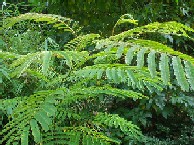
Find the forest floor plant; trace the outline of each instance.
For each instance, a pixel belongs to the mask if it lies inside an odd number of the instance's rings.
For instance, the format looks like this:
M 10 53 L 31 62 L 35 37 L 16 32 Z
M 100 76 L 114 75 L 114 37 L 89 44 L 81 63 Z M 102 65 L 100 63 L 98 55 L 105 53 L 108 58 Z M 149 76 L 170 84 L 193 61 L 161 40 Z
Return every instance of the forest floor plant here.
M 194 29 L 174 21 L 162 23 L 155 22 L 144 26 L 138 27 L 138 23 L 126 15 L 122 16 L 114 27 L 114 32 L 118 25 L 126 22 L 134 24 L 134 28 L 128 30 L 108 38 L 103 38 L 98 34 L 81 34 L 76 21 L 56 15 L 46 14 L 27 13 L 16 17 L 12 17 L 5 20 L 2 28 L 4 45 L 0 57 L 3 62 L 3 66 L 0 71 L 3 79 L 1 99 L 0 106 L 3 116 L 1 134 L 1 143 L 9 145 L 46 144 L 88 145 L 129 144 L 188 144 L 194 141 L 193 127 L 194 121 L 194 60 L 193 56 L 177 51 L 167 45 L 167 36 L 174 38 L 181 37 L 190 41 L 194 40 L 192 36 Z

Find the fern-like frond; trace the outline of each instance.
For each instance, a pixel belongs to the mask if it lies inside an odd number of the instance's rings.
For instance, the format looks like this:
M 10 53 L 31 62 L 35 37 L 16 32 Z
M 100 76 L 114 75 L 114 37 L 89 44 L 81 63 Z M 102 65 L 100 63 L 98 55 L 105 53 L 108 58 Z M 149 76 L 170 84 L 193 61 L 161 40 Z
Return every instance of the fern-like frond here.
M 110 40 L 105 41 L 101 41 L 101 40 L 97 43 L 95 48 L 99 50 L 104 50 L 106 54 L 108 52 L 116 53 L 121 44 L 125 46 L 125 49 L 123 51 L 124 54 L 130 53 L 130 52 L 133 47 L 133 56 L 134 54 L 134 53 L 138 53 L 142 48 L 146 48 L 147 49 L 146 53 L 147 53 L 153 50 L 154 51 L 159 54 L 164 53 L 168 54 L 169 55 L 175 56 L 179 56 L 181 59 L 186 60 L 194 64 L 194 58 L 186 54 L 176 51 L 169 47 L 163 44 L 153 41 L 149 40 L 138 39 L 134 40 L 125 42 L 109 41 Z M 132 55 L 125 55 L 129 57 Z M 99 56 L 101 55 L 96 55 L 96 57 Z M 128 59 L 127 57 L 124 59 Z M 103 52 L 100 53 L 103 54 Z
M 4 127 L 2 134 L 6 134 L 2 141 L 7 141 L 7 144 L 11 144 L 18 141 L 22 140 L 22 142 L 26 142 L 27 139 L 28 141 L 27 134 L 30 132 L 34 139 L 35 143 L 41 143 L 43 140 L 42 136 L 42 132 L 48 132 L 51 128 L 52 122 L 55 116 L 60 117 L 57 112 L 65 114 L 66 110 L 62 111 L 56 109 L 62 106 L 67 106 L 75 104 L 78 101 L 87 100 L 93 98 L 97 98 L 101 95 L 120 97 L 123 99 L 129 98 L 130 97 L 136 99 L 140 99 L 145 96 L 140 93 L 135 92 L 131 90 L 125 90 L 109 87 L 111 86 L 103 87 L 90 87 L 79 89 L 77 87 L 73 87 L 69 89 L 65 88 L 54 90 L 40 91 L 35 94 L 28 97 L 23 97 L 21 101 L 18 100 L 15 109 L 13 106 L 13 112 L 10 117 L 15 119 L 9 121 Z M 19 136 L 16 138 L 13 136 Z
M 152 78 L 147 68 L 139 69 L 138 67 L 134 66 L 130 66 L 123 64 L 97 64 L 99 65 L 88 66 L 84 68 L 81 70 L 75 72 L 76 75 L 81 78 L 92 78 L 104 80 L 108 80 L 106 81 L 111 84 L 112 83 L 116 84 L 125 83 L 129 86 L 132 86 L 133 88 L 137 88 L 141 90 L 145 87 L 149 89 L 152 93 L 154 89 L 159 90 L 163 90 L 162 86 L 162 82 L 159 77 Z
M 132 139 L 137 139 L 137 140 L 141 138 L 143 136 L 139 128 L 130 121 L 125 120 L 125 119 L 120 117 L 116 114 L 99 113 L 95 116 L 94 123 L 96 123 L 98 125 L 105 125 L 109 127 L 119 128 L 124 134 L 128 136 Z
M 152 23 L 147 25 L 135 28 L 119 34 L 111 37 L 108 39 L 113 40 L 124 40 L 136 38 L 141 34 L 146 33 L 155 33 L 155 32 L 163 34 L 167 34 L 180 36 L 187 37 L 190 39 L 194 40 L 194 39 L 187 34 L 187 32 L 194 32 L 194 29 L 191 28 L 187 26 L 180 23 L 174 21 L 170 21 L 170 22 L 161 23 L 157 22 Z
M 191 64 L 192 65 L 190 65 L 186 67 L 191 67 L 194 62 L 194 58 L 186 54 L 180 53 L 182 52 L 175 51 L 171 48 L 167 47 L 166 45 L 160 44 L 160 43 L 148 40 L 132 40 L 134 41 L 130 41 L 121 43 L 117 43 L 109 41 L 108 42 L 103 44 L 103 46 L 97 46 L 97 50 L 102 48 L 105 50 L 97 54 L 93 55 L 93 57 L 96 57 L 95 61 L 95 64 L 103 64 L 103 62 L 110 63 L 114 63 L 118 62 L 118 59 L 121 59 L 121 53 L 126 56 L 124 58 L 126 64 L 131 65 L 135 65 L 140 69 L 143 67 L 148 67 L 151 77 L 160 76 L 162 80 L 166 85 L 170 83 L 170 77 L 174 77 L 174 76 L 170 76 L 170 69 L 174 69 L 177 67 L 169 67 L 173 65 L 173 61 L 170 61 L 174 58 L 172 57 L 177 57 L 181 58 L 180 61 L 186 61 Z M 182 71 L 183 75 L 187 77 L 188 78 L 184 80 L 186 81 L 188 85 L 187 79 L 191 81 L 188 77 L 192 79 L 191 74 L 186 76 L 186 72 Z M 184 91 L 185 89 L 183 86 L 178 83 Z M 118 51 L 120 51 L 120 58 L 118 58 Z M 175 75 L 175 77 L 178 80 L 179 75 Z M 145 61 L 145 57 L 147 57 L 147 61 Z M 155 61 L 159 59 L 160 57 L 160 61 Z M 107 59 L 111 59 L 108 62 Z M 160 71 L 162 73 L 156 73 Z M 112 44 L 111 46 L 110 48 L 110 44 Z M 185 66 L 181 66 L 184 68 Z
M 84 51 L 80 52 L 72 51 L 40 51 L 42 52 L 30 53 L 26 55 L 20 55 L 20 56 L 17 60 L 13 61 L 13 62 L 10 66 L 15 69 L 12 73 L 12 77 L 16 76 L 19 77 L 28 69 L 29 69 L 31 65 L 32 70 L 34 68 L 35 68 L 44 74 L 45 76 L 48 70 L 52 59 L 56 58 L 55 57 L 59 59 L 65 60 L 66 65 L 70 67 L 71 68 L 75 65 L 79 66 L 80 65 L 86 61 L 88 56 L 88 53 Z M 42 68 L 43 69 L 39 70 L 39 66 L 42 66 Z M 74 62 L 76 63 L 73 63 Z
M 192 63 L 194 63 L 194 58 L 186 54 L 182 53 L 178 51 L 176 51 L 169 47 L 161 43 L 156 42 L 154 41 L 148 40 L 136 39 L 138 40 L 129 41 L 127 42 L 133 43 L 130 45 L 134 46 L 132 45 L 138 45 L 140 47 L 146 47 L 149 51 L 153 50 L 157 52 L 158 53 L 165 53 L 169 55 L 175 56 L 179 56 L 181 59 L 186 60 Z
M 106 86 L 102 87 L 93 87 L 83 88 L 79 90 L 75 89 L 71 89 L 71 93 L 69 94 L 72 96 L 69 96 L 70 102 L 71 100 L 71 98 L 75 100 L 72 100 L 74 103 L 77 99 L 76 98 L 84 99 L 79 96 L 77 97 L 73 95 L 79 95 L 77 94 L 83 95 L 84 98 L 91 97 L 95 97 L 99 95 L 100 94 L 109 95 L 122 98 L 124 99 L 129 98 L 140 99 L 144 98 L 148 98 L 148 97 L 143 95 L 143 94 L 135 92 L 136 91 L 128 90 L 120 89 L 109 87 L 111 86 Z M 69 101 L 67 98 L 66 101 Z M 73 96 L 75 97 L 72 97 Z
M 4 128 L 1 133 L 3 134 L 7 134 L 3 137 L 2 142 L 7 140 L 6 144 L 12 144 L 13 142 L 17 142 L 22 139 L 22 142 L 27 142 L 24 140 L 28 140 L 26 135 L 29 130 L 30 129 L 34 138 L 35 142 L 40 143 L 41 141 L 41 128 L 46 131 L 48 130 L 52 122 L 53 116 L 55 116 L 56 108 L 54 105 L 55 101 L 50 94 L 52 94 L 52 91 L 44 91 L 46 92 L 41 91 L 43 92 L 38 92 L 37 94 L 27 97 L 22 98 L 22 101 L 17 101 L 18 105 L 14 108 L 13 107 L 13 112 L 11 115 L 14 119 L 9 121 L 4 127 Z M 13 137 L 15 136 L 19 136 L 17 138 Z
M 63 29 L 64 31 L 68 31 L 72 33 L 72 34 L 75 33 L 73 29 L 70 26 L 72 22 L 72 20 L 71 19 L 62 17 L 58 15 L 48 14 L 29 13 L 25 13 L 27 14 L 23 14 L 16 17 L 8 18 L 6 19 L 4 24 L 2 28 L 0 29 L 5 29 L 11 27 L 13 27 L 15 24 L 21 22 L 19 21 L 32 20 L 36 22 L 46 22 L 47 24 L 54 25 L 52 26 L 58 29 Z
M 139 128 L 130 121 L 123 118 L 116 114 L 108 114 L 109 110 L 118 106 L 112 103 L 115 101 L 130 101 L 140 99 L 148 99 L 148 95 L 152 96 L 161 95 L 161 92 L 170 85 L 172 80 L 173 87 L 178 87 L 179 92 L 184 91 L 189 92 L 194 90 L 194 58 L 188 55 L 178 52 L 167 46 L 157 42 L 148 40 L 141 40 L 145 33 L 159 33 L 163 35 L 174 35 L 189 38 L 187 39 L 194 40 L 189 34 L 194 32 L 194 30 L 182 24 L 175 22 L 160 23 L 156 22 L 145 26 L 135 28 L 109 38 L 100 40 L 100 35 L 96 34 L 90 34 L 77 37 L 64 45 L 61 40 L 59 45 L 49 37 L 45 40 L 45 51 L 41 51 L 24 55 L 20 55 L 7 52 L 0 52 L 0 58 L 5 62 L 5 66 L 0 72 L 11 81 L 14 79 L 20 83 L 24 78 L 27 83 L 30 79 L 34 83 L 36 88 L 32 90 L 33 94 L 14 98 L 1 100 L 0 107 L 4 115 L 8 116 L 7 124 L 3 126 L 1 133 L 3 136 L 1 143 L 26 145 L 30 144 L 56 144 L 79 145 L 100 145 L 123 144 L 119 139 L 112 139 L 111 130 L 119 130 L 123 135 L 131 140 L 142 140 L 142 133 Z M 43 24 L 48 24 L 49 28 L 55 28 L 67 32 L 68 36 L 76 33 L 73 29 L 73 20 L 55 15 L 28 13 L 12 18 L 7 18 L 1 30 L 10 30 L 22 22 L 31 22 L 36 25 Z M 64 46 L 64 51 L 47 51 L 50 43 L 57 47 Z M 136 20 L 126 20 L 124 15 L 121 20 L 116 23 L 119 24 L 127 21 L 136 25 Z M 48 90 L 37 91 L 43 88 L 48 88 Z M 154 104 L 158 105 L 157 98 Z M 140 105 L 145 102 L 141 101 Z

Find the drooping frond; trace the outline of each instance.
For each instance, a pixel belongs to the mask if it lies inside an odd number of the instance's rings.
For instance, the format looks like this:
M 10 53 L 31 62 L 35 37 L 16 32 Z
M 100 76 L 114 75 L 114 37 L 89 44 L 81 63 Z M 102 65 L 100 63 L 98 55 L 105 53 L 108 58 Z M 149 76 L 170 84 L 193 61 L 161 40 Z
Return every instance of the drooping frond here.
M 34 138 L 37 143 L 41 141 L 40 125 L 43 130 L 47 131 L 52 122 L 52 117 L 55 116 L 56 108 L 54 105 L 55 102 L 53 100 L 51 94 L 49 97 L 49 94 L 53 92 L 51 91 L 44 91 L 46 92 L 41 91 L 43 92 L 38 92 L 38 93 L 29 97 L 25 97 L 21 99 L 22 100 L 16 102 L 15 108 L 13 108 L 13 112 L 10 114 L 12 119 L 13 117 L 14 119 L 9 121 L 4 127 L 4 130 L 0 133 L 8 133 L 3 137 L 2 142 L 6 140 L 7 140 L 6 144 L 13 144 L 13 142 L 18 142 L 21 138 L 22 142 L 26 142 L 27 138 L 22 138 L 25 136 L 27 137 L 28 132 L 31 130 L 32 134 Z M 15 136 L 19 136 L 16 139 Z M 6 106 L 9 107 L 11 106 Z
M 192 63 L 194 63 L 194 58 L 186 54 L 182 53 L 178 51 L 176 51 L 169 47 L 165 45 L 154 41 L 148 40 L 137 39 L 138 40 L 128 41 L 133 44 L 131 45 L 137 45 L 141 47 L 145 47 L 149 49 L 147 50 L 151 50 L 149 51 L 153 50 L 157 52 L 158 53 L 167 53 L 169 55 L 179 56 L 181 59 L 186 60 Z
M 9 121 L 5 126 L 2 133 L 8 133 L 4 136 L 2 141 L 7 141 L 6 144 L 11 144 L 14 142 L 22 141 L 22 143 L 26 143 L 28 139 L 29 132 L 33 137 L 36 143 L 40 143 L 44 140 L 42 136 L 45 131 L 49 133 L 52 128 L 52 123 L 53 119 L 62 119 L 56 114 L 62 112 L 63 116 L 66 111 L 65 108 L 58 110 L 59 106 L 64 106 L 68 107 L 69 105 L 74 104 L 78 101 L 87 100 L 91 98 L 97 98 L 100 94 L 113 96 L 118 97 L 125 99 L 131 97 L 131 98 L 140 99 L 145 96 L 140 93 L 135 92 L 130 90 L 123 90 L 115 88 L 109 87 L 93 87 L 78 89 L 73 87 L 68 90 L 67 88 L 63 88 L 55 90 L 49 90 L 37 92 L 37 93 L 28 97 L 25 97 L 20 100 L 16 101 L 15 107 L 12 107 L 13 111 L 10 117 L 15 119 Z M 131 132 L 137 134 L 135 135 L 140 136 L 139 132 L 137 127 L 136 127 L 131 124 Z M 5 100 L 5 102 L 8 106 L 5 107 L 9 107 L 13 104 Z M 127 125 L 130 125 L 129 121 Z M 19 136 L 16 138 L 13 136 Z M 94 136 L 95 139 L 98 136 Z M 75 130 L 74 134 L 77 132 Z M 130 128 L 127 129 L 130 131 Z M 80 120 L 83 118 L 79 118 Z M 123 129 L 121 126 L 121 130 Z
M 182 59 L 188 61 L 192 63 L 194 63 L 194 58 L 186 54 L 176 51 L 169 47 L 165 45 L 154 41 L 148 40 L 137 39 L 137 40 L 128 41 L 126 42 L 108 41 L 99 41 L 96 45 L 96 49 L 104 50 L 105 52 L 109 52 L 109 51 L 113 52 L 117 52 L 119 47 L 123 46 L 124 47 L 122 53 L 126 54 L 129 53 L 129 54 L 125 56 L 132 57 L 134 55 L 129 55 L 131 51 L 134 53 L 136 53 L 142 49 L 142 48 L 146 48 L 147 49 L 146 53 L 151 51 L 153 50 L 160 54 L 161 53 L 165 53 L 169 55 L 175 56 L 179 56 Z M 133 48 L 133 50 L 129 50 L 132 48 Z M 128 59 L 127 57 L 126 59 Z M 131 59 L 133 58 L 129 58 Z
M 21 76 L 23 72 L 25 72 L 32 64 L 36 65 L 32 67 L 39 68 L 38 64 L 40 64 L 42 67 L 41 72 L 45 75 L 49 68 L 52 58 L 54 59 L 55 57 L 59 59 L 64 59 L 67 66 L 71 68 L 74 66 L 79 65 L 86 61 L 87 59 L 88 53 L 83 51 L 82 52 L 70 51 L 40 51 L 42 52 L 30 53 L 26 55 L 22 55 L 10 65 L 13 68 L 15 68 L 15 71 L 13 71 L 12 76 L 18 75 L 16 76 L 20 77 Z
M 160 74 L 160 78 L 161 76 L 163 83 L 167 85 L 170 81 L 170 69 L 177 71 L 177 67 L 171 67 L 169 66 L 173 66 L 173 57 L 179 57 L 181 62 L 185 61 L 191 64 L 186 66 L 182 65 L 182 67 L 186 67 L 191 69 L 194 63 L 194 58 L 186 54 L 184 54 L 180 52 L 175 51 L 171 48 L 164 45 L 160 43 L 148 40 L 132 40 L 134 41 L 122 42 L 118 42 L 112 41 L 112 44 L 110 40 L 106 43 L 102 43 L 104 44 L 102 45 L 97 44 L 96 49 L 105 49 L 99 53 L 94 55 L 96 58 L 94 62 L 97 64 L 102 64 L 103 61 L 107 63 L 116 63 L 119 59 L 123 59 L 122 57 L 124 54 L 124 62 L 129 65 L 136 66 L 140 69 L 143 67 L 148 67 L 150 74 L 153 78 L 159 75 Z M 191 89 L 193 89 L 192 85 L 190 82 L 190 87 L 187 85 L 189 83 L 187 81 L 192 82 L 189 78 L 193 75 L 186 75 L 186 72 L 182 71 L 181 70 L 182 75 L 187 76 L 187 80 L 186 77 L 182 83 L 183 79 L 179 79 L 178 83 L 184 91 L 188 90 L 188 87 L 187 89 L 183 88 L 187 86 Z M 172 77 L 174 77 L 178 80 L 180 76 L 179 77 L 177 73 Z M 156 61 L 159 57 L 160 61 Z M 184 83 L 186 86 L 183 86 Z M 161 73 L 157 73 L 157 72 L 161 72 Z M 147 59 L 144 58 L 146 57 Z
M 123 64 L 97 64 L 99 65 L 88 66 L 84 68 L 81 70 L 75 72 L 76 75 L 81 78 L 92 78 L 106 80 L 109 82 L 107 83 L 114 83 L 116 84 L 125 83 L 129 86 L 132 86 L 133 88 L 137 88 L 141 90 L 143 90 L 144 87 L 148 88 L 152 93 L 154 89 L 159 90 L 163 90 L 162 86 L 162 82 L 159 77 L 152 78 L 148 70 L 149 69 L 143 68 L 145 69 L 139 69 L 138 67 L 134 66 L 130 66 Z
M 36 22 L 46 22 L 49 26 L 49 24 L 53 26 L 54 28 L 61 29 L 64 31 L 68 31 L 72 33 L 72 34 L 75 33 L 73 29 L 70 26 L 73 21 L 71 19 L 62 17 L 58 15 L 48 14 L 29 13 L 25 13 L 27 14 L 23 14 L 16 17 L 8 18 L 6 19 L 2 28 L 0 29 L 5 29 L 11 27 L 13 27 L 15 24 L 21 22 L 19 21 L 32 20 Z
M 66 101 L 69 101 L 69 103 L 74 102 L 77 100 L 78 102 L 79 98 L 81 100 L 89 98 L 96 97 L 100 94 L 104 94 L 113 96 L 123 98 L 123 99 L 130 98 L 139 99 L 146 98 L 148 97 L 143 95 L 143 94 L 130 90 L 119 89 L 108 86 L 104 86 L 102 87 L 93 87 L 83 88 L 79 90 L 75 89 L 76 88 L 72 89 L 71 88 L 71 93 L 67 95 L 69 95 L 69 97 L 67 97 Z M 84 95 L 81 97 L 78 95 Z M 78 96 L 76 96 L 77 94 Z
M 95 116 L 94 122 L 98 125 L 105 125 L 109 127 L 120 128 L 121 131 L 126 135 L 134 139 L 135 137 L 138 141 L 139 138 L 140 140 L 142 136 L 141 132 L 137 126 L 135 125 L 130 121 L 125 120 L 125 119 L 120 117 L 116 114 L 99 113 L 98 112 L 97 116 Z
M 148 33 L 155 33 L 155 32 L 163 34 L 168 34 L 187 37 L 190 39 L 194 40 L 194 39 L 187 34 L 187 32 L 194 32 L 194 29 L 191 28 L 187 26 L 180 23 L 174 21 L 170 21 L 170 22 L 161 23 L 157 22 L 152 23 L 147 25 L 135 28 L 111 37 L 108 39 L 113 40 L 126 40 L 131 38 L 132 39 L 136 38 L 141 35 L 139 34 Z

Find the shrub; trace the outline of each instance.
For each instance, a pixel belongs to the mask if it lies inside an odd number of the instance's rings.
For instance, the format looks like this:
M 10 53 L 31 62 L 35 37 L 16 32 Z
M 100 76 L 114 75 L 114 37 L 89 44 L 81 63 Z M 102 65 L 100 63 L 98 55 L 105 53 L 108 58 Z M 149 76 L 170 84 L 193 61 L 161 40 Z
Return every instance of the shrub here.
M 194 59 L 193 57 L 174 50 L 166 45 L 149 39 L 148 35 L 164 37 L 168 36 L 177 37 L 183 37 L 192 40 L 194 39 L 188 34 L 194 32 L 192 28 L 173 21 L 162 23 L 155 22 L 144 26 L 134 28 L 129 30 L 107 38 L 102 38 L 97 34 L 78 35 L 78 25 L 74 26 L 73 20 L 54 15 L 44 14 L 27 13 L 19 16 L 10 18 L 5 20 L 5 25 L 1 28 L 4 32 L 4 40 L 5 44 L 0 55 L 4 64 L 1 70 L 3 78 L 3 90 L 1 102 L 1 107 L 3 115 L 2 143 L 11 144 L 20 144 L 24 145 L 29 144 L 85 144 L 137 144 L 155 142 L 159 139 L 150 138 L 148 132 L 152 131 L 156 129 L 166 133 L 173 128 L 166 127 L 167 122 L 160 128 L 161 120 L 169 120 L 175 117 L 180 119 L 179 122 L 184 122 L 188 125 L 193 124 L 193 111 L 194 103 L 193 99 L 194 91 Z M 33 39 L 29 39 L 32 33 L 37 33 Z M 179 137 L 179 132 L 172 137 Z M 154 135 L 158 135 L 155 131 Z

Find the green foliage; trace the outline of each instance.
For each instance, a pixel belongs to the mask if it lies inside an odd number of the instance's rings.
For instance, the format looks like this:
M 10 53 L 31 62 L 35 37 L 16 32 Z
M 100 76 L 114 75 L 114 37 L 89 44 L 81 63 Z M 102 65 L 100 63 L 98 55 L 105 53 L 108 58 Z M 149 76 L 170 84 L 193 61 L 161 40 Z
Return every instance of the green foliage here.
M 121 16 L 119 20 L 118 20 L 113 28 L 112 33 L 113 36 L 116 27 L 122 24 L 129 24 L 138 25 L 137 20 L 134 20 L 132 16 L 133 15 L 125 14 Z
M 193 64 L 194 61 L 192 57 L 188 55 L 175 51 L 172 49 L 162 44 L 153 41 L 143 40 L 139 39 L 141 40 L 136 40 L 123 43 L 122 44 L 119 40 L 119 44 L 114 41 L 108 41 L 108 43 L 100 44 L 95 48 L 99 49 L 106 48 L 104 53 L 100 52 L 99 56 L 107 55 L 107 51 L 117 56 L 117 59 L 121 58 L 122 55 L 125 55 L 125 63 L 130 65 L 133 60 L 134 63 L 131 65 L 136 65 L 140 70 L 143 66 L 147 66 L 150 72 L 150 74 L 153 79 L 156 75 L 157 76 L 159 69 L 161 72 L 161 77 L 162 81 L 166 84 L 170 82 L 170 73 L 169 73 L 171 69 L 174 69 L 174 73 L 179 85 L 180 85 L 182 89 L 188 91 L 189 88 L 192 89 L 191 85 L 189 86 L 188 82 L 192 82 L 191 81 L 189 77 L 187 79 L 189 80 L 186 80 L 185 75 L 189 76 L 188 75 L 187 72 L 184 71 L 182 66 L 181 63 L 183 60 L 189 63 Z M 174 58 L 177 58 L 178 55 L 182 60 L 179 60 L 179 63 L 176 63 Z M 156 54 L 159 59 L 160 56 L 160 60 L 158 64 L 156 64 Z M 168 59 L 170 59 L 173 61 L 169 63 Z M 147 59 L 143 58 L 146 56 L 148 61 L 144 61 Z M 112 45 L 112 48 L 109 48 L 109 45 Z M 174 66 L 170 68 L 169 65 L 171 65 Z M 135 63 L 135 58 L 137 62 L 138 63 Z M 125 32 L 123 33 L 129 33 L 127 32 L 129 31 Z M 191 70 L 192 66 L 192 64 L 190 68 Z M 182 75 L 183 76 L 178 76 L 178 75 Z M 165 60 L 164 58 L 165 55 Z M 183 66 L 186 67 L 188 66 Z M 178 72 L 181 71 L 180 73 Z M 168 82 L 166 81 L 169 80 Z
M 124 40 L 136 37 L 138 37 L 144 33 L 152 33 L 169 34 L 174 35 L 187 37 L 191 39 L 193 39 L 186 33 L 189 32 L 194 32 L 194 30 L 191 28 L 180 23 L 178 23 L 174 21 L 170 21 L 170 22 L 161 23 L 157 22 L 153 23 L 143 26 L 132 29 L 122 33 L 115 36 L 110 37 L 110 39 L 115 40 Z
M 12 27 L 16 24 L 20 22 L 20 21 L 31 20 L 35 21 L 36 22 L 46 22 L 48 24 L 52 24 L 54 28 L 61 29 L 63 29 L 63 31 L 70 31 L 71 33 L 75 33 L 74 32 L 70 26 L 72 20 L 67 18 L 56 16 L 58 15 L 51 15 L 51 14 L 49 15 L 33 13 L 25 13 L 27 14 L 23 14 L 17 17 L 15 17 L 9 18 L 4 21 L 4 24 L 2 28 L 0 29 L 4 29 Z
M 142 141 L 141 135 L 143 135 L 138 133 L 141 133 L 137 130 L 140 129 L 135 125 L 132 124 L 132 122 L 130 122 L 124 119 L 119 117 L 118 115 L 114 114 L 108 114 L 100 113 L 102 114 L 97 114 L 97 117 L 96 115 L 95 120 L 96 124 L 103 125 L 103 124 L 110 127 L 120 128 L 121 131 L 126 135 L 132 138 L 134 138 L 134 137 L 139 140 L 141 139 Z
M 189 89 L 189 85 L 184 74 L 184 70 L 181 64 L 181 62 L 180 58 L 176 57 L 173 57 L 172 61 L 174 70 L 174 74 L 176 75 L 177 79 L 177 80 L 179 84 L 182 88 L 184 91 L 188 91 Z
M 64 48 L 70 50 L 68 49 L 73 50 L 82 51 L 82 49 L 87 50 L 93 45 L 94 45 L 93 40 L 97 39 L 101 36 L 98 34 L 86 34 L 88 35 L 79 36 L 67 43 L 64 47 Z
M 171 1 L 141 1 L 129 0 L 121 1 L 123 0 L 116 1 L 108 0 L 105 2 L 101 0 L 97 1 L 93 0 L 85 1 L 84 2 L 80 0 L 74 1 L 65 1 L 59 0 L 55 1 L 51 0 L 42 0 L 41 2 L 36 0 L 28 0 L 28 2 L 32 3 L 37 6 L 31 11 L 39 12 L 43 12 L 47 11 L 48 13 L 59 14 L 63 16 L 69 17 L 79 21 L 82 25 L 86 26 L 82 29 L 86 32 L 103 34 L 103 36 L 110 36 L 115 23 L 117 22 L 121 15 L 127 13 L 132 15 L 136 19 L 137 19 L 140 26 L 150 23 L 158 21 L 158 22 L 175 21 L 191 26 L 193 28 L 194 19 L 192 15 L 194 8 L 194 3 L 191 1 L 179 1 L 175 0 Z M 181 39 L 174 40 L 179 44 L 175 46 L 181 45 L 183 47 L 185 40 Z M 188 48 L 192 48 L 192 44 L 188 44 L 184 47 Z M 129 30 L 128 25 L 124 27 L 124 30 Z M 129 16 L 124 18 L 128 20 Z M 46 6 L 44 5 L 48 2 Z M 9 0 L 12 2 L 14 1 Z M 128 16 L 130 15 L 125 15 Z
M 35 94 L 31 96 L 24 98 L 20 104 L 14 108 L 14 112 L 10 116 L 14 116 L 18 119 L 13 119 L 15 120 L 9 122 L 5 127 L 7 128 L 2 131 L 2 133 L 8 132 L 9 133 L 5 136 L 4 136 L 3 140 L 8 140 L 7 144 L 11 143 L 20 139 L 20 138 L 16 138 L 12 137 L 15 135 L 19 135 L 21 133 L 21 140 L 22 142 L 26 140 L 28 136 L 26 135 L 27 131 L 28 133 L 29 127 L 26 127 L 22 132 L 22 130 L 24 126 L 28 126 L 30 125 L 32 136 L 33 136 L 36 143 L 40 143 L 42 141 L 41 137 L 44 132 L 40 130 L 43 130 L 47 132 L 47 131 L 52 130 L 53 127 L 59 123 L 55 124 L 52 128 L 52 122 L 54 118 L 53 119 L 54 116 L 59 119 L 56 113 L 57 112 L 57 108 L 62 107 L 68 108 L 69 105 L 74 104 L 78 101 L 81 101 L 87 99 L 96 97 L 100 94 L 104 94 L 117 96 L 124 97 L 124 96 L 129 97 L 127 96 L 131 94 L 130 90 L 129 92 L 125 91 L 121 91 L 120 89 L 116 89 L 108 87 L 107 89 L 105 88 L 95 88 L 91 87 L 93 88 L 87 88 L 79 90 L 73 88 L 71 91 L 64 88 L 62 89 L 51 91 L 42 91 Z M 136 127 L 131 124 L 130 128 L 132 132 L 137 133 L 136 137 L 141 134 L 137 127 Z M 58 101 L 56 100 L 63 100 L 60 104 L 56 102 Z M 6 100 L 2 103 L 4 103 L 8 102 L 8 100 Z M 63 94 L 66 96 L 61 96 L 61 94 Z M 31 110 L 35 110 L 34 111 L 30 113 Z M 15 129 L 14 126 L 18 126 Z M 72 114 L 68 115 L 70 117 L 71 115 Z M 99 138 L 96 135 L 97 139 Z M 62 110 L 60 111 L 64 111 L 66 110 Z M 55 103 L 56 107 L 54 105 Z M 96 124 L 96 122 L 93 123 Z M 131 129 L 134 128 L 133 130 Z M 74 137 L 73 135 L 72 138 Z
M 144 136 L 140 128 L 145 131 L 145 127 L 154 126 L 160 126 L 153 121 L 155 116 L 162 120 L 172 118 L 174 112 L 179 112 L 181 116 L 183 111 L 186 115 L 181 117 L 185 120 L 191 121 L 193 117 L 192 110 L 194 106 L 193 99 L 194 58 L 187 54 L 174 50 L 166 45 L 152 40 L 146 40 L 146 33 L 151 33 L 154 35 L 174 35 L 192 40 L 194 39 L 190 33 L 194 32 L 192 28 L 176 22 L 153 23 L 143 26 L 137 27 L 108 38 L 102 38 L 97 34 L 78 35 L 77 30 L 74 30 L 70 19 L 54 15 L 28 13 L 15 17 L 7 19 L 2 29 L 4 31 L 22 34 L 25 28 L 31 31 L 38 31 L 37 27 L 31 27 L 32 25 L 43 24 L 45 35 L 43 41 L 39 42 L 36 47 L 42 46 L 42 49 L 33 48 L 33 51 L 27 50 L 24 54 L 22 51 L 12 50 L 12 46 L 9 41 L 9 36 L 7 36 L 3 50 L 0 55 L 5 63 L 1 72 L 3 72 L 3 84 L 4 92 L 1 106 L 3 113 L 3 128 L 1 132 L 3 135 L 1 143 L 8 144 L 67 144 L 71 145 L 104 144 L 138 144 L 154 142 L 154 139 Z M 56 28 L 62 30 L 67 39 L 63 41 L 54 38 L 53 36 L 58 35 L 59 31 L 55 31 Z M 21 46 L 21 50 L 26 50 L 25 46 Z M 124 22 L 119 20 L 118 25 Z M 47 36 L 47 32 L 53 32 Z M 21 35 L 15 35 L 16 39 Z M 50 40 L 52 45 L 48 45 Z M 121 19 L 125 19 L 124 15 Z M 163 129 L 167 129 L 164 125 Z
M 164 53 L 162 53 L 160 59 L 159 68 L 161 72 L 161 77 L 165 85 L 166 84 L 167 85 L 170 80 L 170 76 L 169 65 L 169 60 L 168 56 Z

